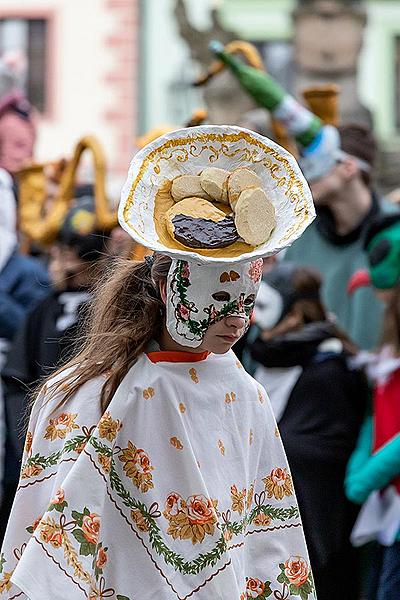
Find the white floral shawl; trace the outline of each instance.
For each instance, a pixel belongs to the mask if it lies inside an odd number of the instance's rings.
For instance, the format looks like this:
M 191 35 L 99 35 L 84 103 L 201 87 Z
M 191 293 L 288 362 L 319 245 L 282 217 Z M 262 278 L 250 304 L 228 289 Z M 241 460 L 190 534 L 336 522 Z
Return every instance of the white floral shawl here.
M 240 600 L 255 598 L 315 600 L 314 586 L 293 487 L 286 459 L 265 391 L 244 370 L 231 351 L 223 356 L 211 355 L 199 362 L 178 362 L 170 352 L 142 355 L 126 376 L 105 413 L 101 416 L 98 397 L 104 379 L 96 379 L 84 385 L 68 404 L 55 410 L 56 400 L 40 397 L 32 412 L 19 487 L 11 515 L 0 561 L 0 599 L 62 600 L 95 599 L 128 600 Z

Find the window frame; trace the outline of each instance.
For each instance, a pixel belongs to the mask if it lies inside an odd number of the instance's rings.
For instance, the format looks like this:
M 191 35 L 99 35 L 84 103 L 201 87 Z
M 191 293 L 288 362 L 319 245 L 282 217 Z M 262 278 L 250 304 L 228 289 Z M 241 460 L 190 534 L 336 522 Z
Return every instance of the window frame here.
M 35 107 L 38 114 L 41 120 L 51 121 L 55 119 L 56 95 L 56 90 L 55 79 L 56 69 L 55 60 L 57 55 L 56 48 L 56 11 L 45 9 L 16 9 L 12 7 L 0 7 L 0 20 L 14 19 L 31 20 L 42 20 L 46 21 L 46 34 L 45 63 L 45 74 L 44 78 L 45 86 L 45 107 L 44 111 L 40 111 Z

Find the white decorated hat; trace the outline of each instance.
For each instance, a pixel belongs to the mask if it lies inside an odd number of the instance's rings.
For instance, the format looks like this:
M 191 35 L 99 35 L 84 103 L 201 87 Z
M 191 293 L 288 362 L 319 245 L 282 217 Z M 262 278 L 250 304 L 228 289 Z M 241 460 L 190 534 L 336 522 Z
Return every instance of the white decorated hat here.
M 119 209 L 119 222 L 135 241 L 155 251 L 161 252 L 174 258 L 193 259 L 203 263 L 236 263 L 273 255 L 292 244 L 315 218 L 315 211 L 309 187 L 294 157 L 276 143 L 252 131 L 232 126 L 207 125 L 177 130 L 166 134 L 147 145 L 134 156 L 129 169 L 128 176 L 122 191 Z M 186 248 L 160 234 L 159 223 L 163 216 L 158 205 L 158 195 L 161 189 L 179 175 L 187 174 L 196 175 L 207 167 L 216 167 L 232 171 L 239 167 L 248 167 L 262 179 L 262 187 L 275 208 L 276 226 L 270 238 L 258 247 L 242 251 L 233 256 L 228 247 L 214 252 Z

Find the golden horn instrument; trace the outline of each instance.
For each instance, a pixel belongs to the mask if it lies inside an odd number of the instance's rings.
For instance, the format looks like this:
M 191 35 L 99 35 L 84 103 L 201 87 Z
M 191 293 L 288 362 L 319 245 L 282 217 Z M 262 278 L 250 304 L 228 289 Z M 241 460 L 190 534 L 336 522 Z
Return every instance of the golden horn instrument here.
M 93 156 L 95 173 L 94 192 L 94 199 L 96 222 L 96 227 L 101 230 L 111 230 L 117 223 L 117 212 L 110 209 L 105 190 L 105 159 L 103 150 L 97 139 L 93 136 L 86 136 L 80 140 L 75 148 L 73 157 L 68 163 L 60 178 L 59 186 L 55 197 L 51 202 L 50 206 L 46 207 L 47 194 L 46 189 L 46 167 L 51 163 L 36 164 L 22 170 L 18 173 L 19 189 L 19 227 L 24 247 L 31 242 L 45 245 L 53 242 L 63 223 L 74 195 L 77 171 L 83 152 L 89 149 Z

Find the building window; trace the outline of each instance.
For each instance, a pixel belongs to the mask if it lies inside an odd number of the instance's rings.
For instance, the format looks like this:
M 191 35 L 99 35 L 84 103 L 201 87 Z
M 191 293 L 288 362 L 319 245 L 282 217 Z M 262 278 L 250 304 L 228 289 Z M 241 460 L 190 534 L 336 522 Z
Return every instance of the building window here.
M 4 18 L 0 18 L 0 56 L 16 53 L 26 59 L 26 67 L 25 71 L 21 76 L 21 83 L 25 89 L 30 102 L 34 105 L 36 109 L 43 113 L 48 109 L 48 100 L 46 92 L 46 69 L 47 53 L 46 48 L 47 44 L 48 24 L 47 19 Z

